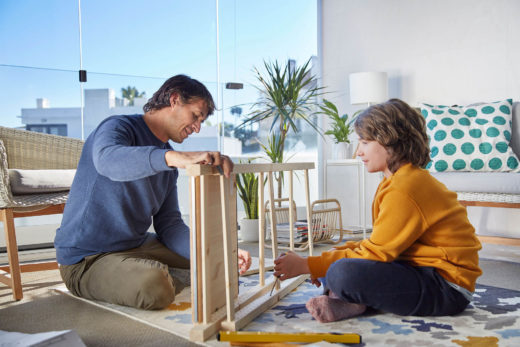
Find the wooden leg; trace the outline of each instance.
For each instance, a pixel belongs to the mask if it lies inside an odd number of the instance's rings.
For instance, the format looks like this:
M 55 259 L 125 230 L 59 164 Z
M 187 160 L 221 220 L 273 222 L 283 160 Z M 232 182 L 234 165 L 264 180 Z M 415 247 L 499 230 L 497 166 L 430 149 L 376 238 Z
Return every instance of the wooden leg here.
M 260 286 L 265 286 L 265 251 L 264 247 L 265 239 L 265 221 L 264 198 L 264 173 L 260 171 L 259 175 L 258 194 L 258 198 L 259 224 L 259 280 Z
M 17 246 L 15 230 L 14 224 L 13 213 L 11 209 L 3 209 L 0 211 L 4 226 L 4 232 L 6 240 L 6 245 L 8 257 L 10 273 L 10 286 L 13 292 L 13 298 L 17 301 L 23 298 L 20 269 Z
M 309 256 L 313 256 L 314 227 L 312 219 L 311 206 L 310 202 L 309 179 L 309 175 L 308 170 L 305 170 L 305 185 L 306 205 L 306 209 L 308 225 L 308 240 L 309 252 Z
M 191 177 L 190 180 L 190 235 L 191 261 L 190 265 L 191 285 L 192 323 L 202 323 L 202 297 L 201 258 L 200 252 L 201 246 L 201 213 L 200 182 L 200 177 Z
M 235 319 L 235 311 L 234 292 L 230 286 L 236 285 L 232 282 L 231 275 L 231 271 L 236 271 L 236 269 L 231 269 L 232 263 L 232 252 L 229 238 L 230 231 L 228 213 L 227 209 L 228 203 L 228 188 L 230 180 L 221 174 L 220 179 L 221 205 L 223 241 L 224 259 L 224 263 L 226 290 L 226 311 L 227 321 L 230 322 Z
M 296 219 L 294 215 L 294 211 L 292 207 L 293 205 L 293 170 L 290 170 L 288 174 L 289 174 L 289 221 L 290 235 L 290 239 L 289 246 L 291 251 L 294 251 L 294 222 Z
M 278 246 L 276 216 L 274 202 L 274 196 L 273 177 L 273 173 L 271 170 L 268 174 L 269 195 L 270 199 L 269 201 L 270 205 L 269 210 L 270 208 L 270 220 L 271 228 L 272 248 L 272 252 L 273 262 L 278 256 Z M 280 288 L 280 284 L 278 280 L 275 284 L 275 287 L 278 291 Z

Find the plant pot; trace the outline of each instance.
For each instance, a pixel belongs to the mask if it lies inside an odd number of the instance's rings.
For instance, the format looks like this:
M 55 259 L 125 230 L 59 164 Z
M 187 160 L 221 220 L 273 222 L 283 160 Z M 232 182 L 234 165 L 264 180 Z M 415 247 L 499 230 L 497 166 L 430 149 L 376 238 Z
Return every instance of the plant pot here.
M 351 148 L 351 144 L 346 142 L 342 142 L 334 144 L 334 159 L 350 159 L 352 156 Z
M 239 238 L 243 241 L 247 241 L 250 242 L 255 241 L 259 241 L 259 220 L 257 219 L 242 219 L 239 221 L 239 225 L 240 229 L 238 233 Z

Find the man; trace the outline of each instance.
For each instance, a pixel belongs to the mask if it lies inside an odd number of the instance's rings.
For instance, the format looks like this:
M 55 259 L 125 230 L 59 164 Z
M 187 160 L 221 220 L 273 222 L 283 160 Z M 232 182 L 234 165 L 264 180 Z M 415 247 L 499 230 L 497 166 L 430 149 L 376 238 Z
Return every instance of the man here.
M 202 123 L 214 110 L 215 106 L 210 93 L 200 82 L 183 75 L 177 75 L 166 81 L 143 108 L 145 115 L 113 116 L 103 121 L 86 140 L 64 212 L 62 223 L 56 234 L 55 245 L 61 275 L 68 289 L 77 296 L 145 309 L 160 309 L 169 305 L 175 298 L 175 284 L 167 268 L 189 269 L 189 229 L 182 220 L 178 202 L 177 188 L 178 168 L 185 168 L 188 164 L 199 163 L 221 167 L 226 177 L 232 172 L 233 164 L 230 158 L 217 152 L 179 152 L 172 150 L 168 140 L 181 144 L 192 132 L 199 132 Z M 240 272 L 245 272 L 252 262 L 248 252 L 238 250 Z M 152 222 L 156 233 L 146 233 Z

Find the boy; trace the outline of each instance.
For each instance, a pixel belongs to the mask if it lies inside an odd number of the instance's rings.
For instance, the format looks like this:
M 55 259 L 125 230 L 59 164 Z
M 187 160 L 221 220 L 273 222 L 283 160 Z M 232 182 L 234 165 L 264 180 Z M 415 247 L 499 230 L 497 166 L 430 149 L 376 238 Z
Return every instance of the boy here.
M 362 160 L 368 172 L 382 172 L 384 177 L 377 189 L 373 203 L 373 231 L 369 239 L 355 242 L 351 241 L 319 256 L 304 258 L 290 252 L 275 260 L 275 275 L 282 280 L 302 274 L 311 274 L 312 282 L 318 286 L 323 282 L 325 290 L 323 295 L 311 299 L 306 305 L 310 313 L 320 322 L 331 322 L 362 314 L 368 307 L 400 315 L 433 316 L 452 315 L 462 312 L 471 300 L 477 277 L 482 273 L 478 265 L 478 251 L 481 247 L 473 227 L 468 220 L 465 208 L 458 203 L 456 195 L 423 169 L 430 160 L 424 118 L 407 104 L 397 99 L 392 99 L 384 103 L 372 106 L 359 115 L 355 123 L 355 130 L 359 137 L 359 146 L 356 153 Z

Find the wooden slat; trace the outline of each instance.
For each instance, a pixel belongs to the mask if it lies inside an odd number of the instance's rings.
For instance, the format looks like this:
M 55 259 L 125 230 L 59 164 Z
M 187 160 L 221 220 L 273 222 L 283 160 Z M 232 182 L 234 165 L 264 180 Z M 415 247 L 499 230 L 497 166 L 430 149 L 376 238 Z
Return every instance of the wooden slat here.
M 259 204 L 258 208 L 259 214 L 259 282 L 262 287 L 265 283 L 265 236 L 265 221 L 264 198 L 264 173 L 260 172 L 258 177 L 259 181 L 258 186 L 258 200 Z
M 248 164 L 234 164 L 234 166 L 232 174 L 247 173 L 272 172 L 295 170 L 306 170 L 315 168 L 315 164 L 312 162 L 300 162 L 298 163 L 270 163 L 254 164 L 256 163 Z M 210 165 L 193 164 L 186 167 L 186 174 L 189 176 L 214 175 L 218 175 L 220 174 L 217 168 Z
M 192 318 L 192 323 L 202 323 L 202 294 L 201 287 L 202 283 L 201 272 L 200 236 L 201 232 L 200 225 L 200 177 L 190 177 L 190 232 L 191 262 L 190 266 L 191 286 Z
M 293 221 L 295 220 L 294 211 L 292 207 L 293 205 L 293 172 L 291 169 L 289 172 L 289 221 L 290 239 L 289 246 L 291 251 L 294 251 L 294 223 Z
M 212 257 L 208 254 L 205 253 L 212 241 L 208 240 L 209 236 L 207 228 L 211 227 L 208 222 L 208 219 L 215 223 L 215 213 L 211 209 L 211 203 L 209 202 L 213 194 L 207 192 L 208 186 L 207 181 L 210 176 L 202 176 L 200 181 L 201 185 L 201 245 L 201 251 L 202 255 L 201 262 L 201 271 L 202 285 L 200 289 L 202 292 L 202 323 L 207 324 L 212 312 L 211 306 L 212 302 L 211 281 L 210 275 L 211 273 L 210 267 L 212 262 Z M 220 258 L 214 257 L 214 261 Z M 219 290 L 216 287 L 215 290 Z
M 309 255 L 312 256 L 313 254 L 313 242 L 314 237 L 312 221 L 311 205 L 310 200 L 309 181 L 309 177 L 308 170 L 305 170 L 305 183 L 306 205 L 306 209 L 308 225 L 308 235 Z
M 233 329 L 238 326 L 243 327 L 258 315 L 272 306 L 308 278 L 308 274 L 284 281 L 281 290 L 276 292 L 270 297 L 269 293 L 273 282 L 270 282 L 266 285 L 259 288 L 257 286 L 250 289 L 247 293 L 240 295 L 235 305 L 236 313 L 236 317 L 240 315 L 239 319 L 231 322 L 225 321 L 226 315 L 224 306 L 213 314 L 208 323 L 195 325 L 190 331 L 190 340 L 202 342 L 214 335 L 223 328 L 229 330 Z M 230 326 L 232 329 L 228 329 Z
M 229 226 L 230 222 L 227 207 L 228 203 L 228 188 L 230 179 L 226 178 L 221 174 L 220 179 L 221 207 L 222 219 L 223 248 L 224 254 L 225 296 L 226 294 L 226 308 L 227 320 L 230 321 L 234 320 L 234 298 L 231 287 L 233 285 L 230 272 L 234 270 L 231 267 L 232 262 L 231 257 L 233 256 L 232 251 L 232 246 L 229 239 L 230 231 L 231 233 Z
M 249 288 L 247 292 L 241 294 L 236 302 L 235 309 L 237 311 L 244 308 L 252 302 L 265 294 L 270 292 L 276 278 L 272 277 L 270 281 L 267 284 L 261 285 L 260 284 L 254 287 Z
M 41 262 L 35 263 L 21 264 L 20 267 L 21 273 L 30 272 L 42 271 L 49 270 L 54 270 L 59 269 L 59 264 L 55 261 L 50 261 L 48 262 Z M 0 270 L 5 272 L 10 274 L 10 270 L 8 265 L 4 266 L 0 266 Z
M 210 318 L 207 323 L 203 323 L 194 325 L 190 331 L 190 341 L 199 341 L 201 342 L 206 340 L 210 337 L 214 335 L 221 329 L 221 322 L 226 319 L 226 307 L 224 306 L 217 310 Z M 258 290 L 258 286 L 252 288 L 245 293 L 239 296 L 235 303 L 235 312 L 240 308 L 252 301 L 251 298 L 256 299 L 258 298 L 255 292 L 254 294 L 255 289 Z M 267 289 L 273 283 L 270 283 L 262 288 L 261 287 L 259 292 L 263 295 Z
M 520 203 L 515 203 L 495 202 L 477 201 L 459 200 L 460 203 L 464 206 L 470 206 L 489 207 L 510 208 L 520 208 Z
M 9 271 L 6 271 L 1 269 L 0 270 L 0 282 L 6 284 L 7 286 L 12 287 L 12 280 Z M 8 267 L 4 267 L 6 268 L 8 269 Z
M 25 217 L 36 216 L 47 215 L 58 214 L 62 214 L 64 210 L 65 204 L 60 204 L 56 205 L 51 205 L 43 209 L 38 210 L 34 211 L 25 212 L 21 211 L 14 211 L 13 213 L 13 217 L 16 218 Z
M 477 236 L 481 242 L 485 243 L 496 244 L 505 245 L 516 246 L 520 246 L 520 239 L 516 238 L 497 237 L 491 236 L 483 236 L 477 235 Z
M 303 275 L 283 281 L 282 288 L 273 293 L 272 295 L 268 292 L 245 307 L 236 312 L 236 319 L 230 323 L 226 321 L 221 323 L 223 329 L 226 330 L 236 331 L 244 327 L 249 323 L 257 316 L 271 307 L 292 291 L 295 288 L 307 279 L 309 275 Z
M 274 204 L 274 196 L 273 177 L 273 173 L 268 171 L 268 184 L 269 192 L 270 216 L 271 234 L 272 250 L 272 254 L 273 260 L 277 259 L 278 255 L 277 227 L 275 226 L 277 225 L 275 209 Z M 280 287 L 279 281 L 275 284 L 275 288 L 277 291 Z

